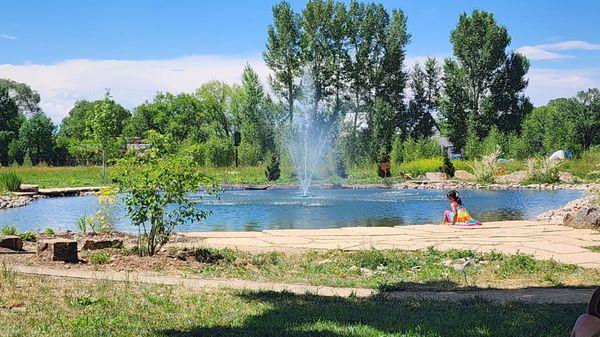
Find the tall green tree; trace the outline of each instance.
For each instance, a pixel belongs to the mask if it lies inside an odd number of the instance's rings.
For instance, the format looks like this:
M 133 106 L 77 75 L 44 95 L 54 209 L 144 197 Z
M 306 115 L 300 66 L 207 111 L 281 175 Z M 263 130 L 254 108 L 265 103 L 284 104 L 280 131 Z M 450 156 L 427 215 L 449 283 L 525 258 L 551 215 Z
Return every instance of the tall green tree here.
M 28 85 L 24 83 L 17 82 L 9 79 L 0 79 L 0 88 L 6 88 L 13 99 L 14 99 L 21 113 L 27 116 L 42 111 L 39 105 L 40 101 L 40 96 L 38 92 L 34 90 Z
M 444 69 L 446 79 L 454 83 L 444 90 L 444 102 L 441 112 L 445 120 L 446 132 L 453 141 L 455 146 L 460 148 L 464 145 L 467 132 L 464 132 L 464 123 L 469 128 L 473 128 L 479 138 L 484 138 L 492 126 L 497 126 L 502 132 L 518 131 L 521 121 L 531 109 L 531 105 L 522 93 L 528 83 L 524 78 L 529 66 L 527 59 L 522 55 L 514 54 L 507 55 L 506 49 L 511 40 L 506 28 L 497 23 L 492 13 L 476 10 L 470 15 L 462 14 L 456 27 L 451 33 L 451 39 L 455 59 L 452 63 L 446 62 Z M 458 116 L 452 116 L 460 109 L 465 110 Z M 460 89 L 453 85 L 460 85 L 459 77 L 463 81 Z
M 8 165 L 9 164 L 8 148 L 10 143 L 18 137 L 18 131 L 23 121 L 22 114 L 19 113 L 19 110 L 17 105 L 13 98 L 11 97 L 8 88 L 0 87 L 0 165 Z
M 273 75 L 269 79 L 271 85 L 277 96 L 282 98 L 286 103 L 288 119 L 292 121 L 294 113 L 294 102 L 298 94 L 299 88 L 296 78 L 300 75 L 301 61 L 301 51 L 300 47 L 301 33 L 299 16 L 293 12 L 289 3 L 284 1 L 279 4 L 273 6 L 273 24 L 268 26 L 268 32 L 266 50 L 263 55 L 266 65 L 273 71 Z
M 439 128 L 435 120 L 434 115 L 437 109 L 437 101 L 441 87 L 441 70 L 435 59 L 430 58 L 426 61 L 424 69 L 419 63 L 415 64 L 411 73 L 409 85 L 412 93 L 412 97 L 409 101 L 407 122 L 408 132 L 408 136 L 415 138 L 427 138 L 433 135 L 434 129 Z
M 226 83 L 218 81 L 212 81 L 202 85 L 195 93 L 195 97 L 199 100 L 203 114 L 210 122 L 214 129 L 215 134 L 220 137 L 230 137 L 231 128 L 232 112 L 231 106 L 232 88 Z
M 442 130 L 444 134 L 457 149 L 462 149 L 466 145 L 469 134 L 479 138 L 475 133 L 474 128 L 469 128 L 469 122 L 471 117 L 468 106 L 469 102 L 469 97 L 466 86 L 464 84 L 467 79 L 466 72 L 456 61 L 448 58 L 444 62 L 444 82 L 443 93 L 440 98 L 440 112 L 443 117 L 442 124 Z
M 54 145 L 54 131 L 55 127 L 51 119 L 41 112 L 37 112 L 25 121 L 20 128 L 19 135 L 19 139 L 24 153 L 28 154 L 33 164 L 36 165 L 42 162 L 48 163 L 52 158 L 52 154 Z
M 393 137 L 396 130 L 394 120 L 395 122 L 396 115 L 392 106 L 385 99 L 377 98 L 372 107 L 369 120 L 370 125 L 372 125 L 372 131 L 371 150 L 372 156 L 375 161 L 389 161 L 392 147 Z

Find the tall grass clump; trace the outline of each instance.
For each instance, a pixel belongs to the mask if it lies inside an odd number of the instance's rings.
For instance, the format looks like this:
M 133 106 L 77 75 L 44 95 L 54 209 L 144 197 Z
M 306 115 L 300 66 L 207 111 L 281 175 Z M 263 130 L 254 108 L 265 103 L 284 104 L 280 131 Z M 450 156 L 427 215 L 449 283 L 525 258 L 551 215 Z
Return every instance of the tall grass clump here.
M 5 225 L 0 229 L 0 233 L 3 235 L 17 235 L 17 233 L 18 231 L 16 226 L 15 225 L 9 226 L 10 225 Z
M 559 181 L 559 169 L 562 164 L 562 160 L 552 160 L 548 158 L 530 158 L 527 162 L 527 182 L 534 183 L 555 183 Z
M 498 163 L 497 160 L 501 153 L 501 149 L 497 145 L 496 149 L 487 155 L 484 155 L 481 160 L 475 162 L 471 165 L 472 169 L 477 181 L 483 183 L 494 183 L 494 175 L 498 167 Z
M 0 187 L 9 191 L 14 192 L 19 191 L 22 180 L 18 174 L 16 172 L 12 171 L 8 171 L 0 174 Z

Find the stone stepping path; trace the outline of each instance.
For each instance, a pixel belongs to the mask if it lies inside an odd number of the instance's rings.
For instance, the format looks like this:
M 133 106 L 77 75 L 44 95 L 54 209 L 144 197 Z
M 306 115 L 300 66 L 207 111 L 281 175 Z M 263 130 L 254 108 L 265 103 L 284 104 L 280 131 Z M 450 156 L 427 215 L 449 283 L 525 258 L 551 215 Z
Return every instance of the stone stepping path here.
M 299 295 L 307 294 L 325 296 L 347 297 L 352 296 L 363 298 L 380 295 L 387 299 L 400 300 L 415 299 L 457 301 L 476 298 L 480 298 L 500 302 L 520 301 L 530 303 L 551 303 L 568 304 L 587 303 L 595 289 L 585 288 L 536 288 L 514 289 L 489 289 L 446 291 L 425 291 L 411 290 L 380 293 L 376 290 L 363 288 L 350 288 L 277 283 L 231 279 L 211 279 L 156 275 L 134 272 L 102 272 L 67 269 L 56 269 L 44 267 L 20 266 L 10 266 L 9 268 L 18 273 L 30 275 L 91 280 L 105 280 L 110 281 L 179 286 L 185 287 L 193 290 L 227 289 L 250 291 L 263 291 L 286 292 Z
M 482 227 L 463 227 L 443 225 L 417 225 L 390 227 L 350 227 L 326 229 L 307 229 L 267 230 L 260 232 L 189 232 L 180 234 L 188 238 L 190 246 L 230 247 L 250 251 L 289 251 L 319 249 L 340 249 L 344 250 L 385 249 L 417 250 L 433 247 L 441 250 L 454 249 L 469 249 L 482 252 L 496 251 L 508 254 L 525 253 L 540 259 L 553 259 L 558 262 L 577 265 L 581 267 L 592 268 L 600 268 L 600 253 L 592 251 L 587 247 L 600 246 L 600 232 L 587 229 L 576 229 L 561 225 L 530 221 L 502 221 L 485 223 Z

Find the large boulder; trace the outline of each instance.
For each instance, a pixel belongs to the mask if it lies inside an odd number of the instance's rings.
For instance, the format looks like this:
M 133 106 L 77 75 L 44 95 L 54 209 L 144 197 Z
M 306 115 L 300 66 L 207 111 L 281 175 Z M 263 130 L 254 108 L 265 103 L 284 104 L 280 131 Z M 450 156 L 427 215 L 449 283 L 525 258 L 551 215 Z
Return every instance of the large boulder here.
M 98 238 L 96 239 L 87 239 L 84 243 L 82 249 L 85 250 L 96 250 L 110 248 L 123 248 L 123 240 L 119 239 L 109 238 Z
M 496 177 L 495 176 L 495 181 L 502 184 L 518 184 L 526 180 L 527 178 L 527 172 L 525 171 L 517 171 L 504 175 L 500 175 Z
M 62 261 L 66 262 L 75 263 L 79 260 L 78 258 L 77 245 L 77 241 L 71 240 L 57 239 L 52 240 L 48 240 L 40 241 L 37 244 L 37 257 L 45 260 L 58 261 Z
M 426 172 L 425 176 L 428 181 L 444 181 L 448 179 L 446 173 L 440 172 Z
M 596 229 L 600 228 L 600 209 L 593 207 L 588 208 L 584 208 L 572 213 L 568 213 L 564 216 L 563 223 L 566 225 L 576 228 L 581 228 Z
M 455 173 L 454 177 L 457 179 L 465 181 L 472 181 L 476 179 L 476 177 L 472 174 L 469 172 L 465 170 L 456 170 Z
M 23 244 L 22 239 L 18 236 L 12 235 L 8 235 L 6 236 L 0 236 L 0 247 L 18 251 L 22 250 Z

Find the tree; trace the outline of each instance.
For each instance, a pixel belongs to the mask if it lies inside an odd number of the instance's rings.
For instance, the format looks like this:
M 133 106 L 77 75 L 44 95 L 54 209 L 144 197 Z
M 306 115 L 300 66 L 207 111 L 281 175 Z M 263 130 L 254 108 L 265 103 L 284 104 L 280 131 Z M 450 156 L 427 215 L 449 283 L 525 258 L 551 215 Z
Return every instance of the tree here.
M 90 131 L 94 142 L 101 154 L 103 174 L 104 177 L 106 173 L 106 166 L 107 152 L 116 147 L 116 138 L 122 135 L 123 128 L 126 120 L 130 117 L 130 113 L 124 108 L 113 101 L 108 90 L 102 100 L 95 102 L 93 109 L 93 113 L 90 122 Z
M 396 117 L 394 110 L 388 102 L 382 99 L 378 99 L 374 102 L 370 116 L 370 125 L 372 125 L 372 155 L 374 160 L 379 162 L 388 161 L 390 160 L 390 152 L 391 154 L 393 136 L 395 132 L 395 125 L 394 121 Z
M 15 101 L 21 113 L 27 116 L 39 112 L 41 112 L 41 108 L 39 106 L 40 100 L 40 96 L 38 92 L 34 90 L 32 90 L 30 86 L 24 83 L 20 83 L 9 79 L 0 79 L 0 88 L 6 88 L 11 96 Z
M 425 69 L 422 68 L 419 63 L 416 63 L 410 75 L 410 79 L 409 86 L 413 95 L 409 101 L 409 107 L 407 122 L 409 136 L 414 138 L 431 137 L 434 132 L 434 128 L 439 129 L 434 117 L 438 104 L 437 102 L 441 86 L 441 70 L 434 58 L 428 58 L 425 64 Z
M 215 133 L 220 137 L 230 137 L 231 128 L 230 121 L 232 118 L 231 104 L 232 88 L 226 83 L 218 81 L 212 81 L 202 85 L 196 92 L 195 96 L 199 101 L 203 114 L 211 123 Z
M 19 140 L 23 150 L 30 158 L 33 165 L 37 165 L 41 162 L 46 162 L 50 161 L 53 150 L 54 142 L 54 131 L 55 127 L 50 118 L 41 112 L 35 113 L 23 123 L 19 131 Z
M 586 149 L 593 145 L 600 144 L 600 90 L 597 88 L 591 88 L 586 91 L 580 91 L 572 100 L 574 104 L 575 108 L 572 110 L 574 113 L 578 130 L 582 138 L 582 145 Z
M 301 38 L 299 19 L 298 15 L 293 12 L 289 3 L 284 1 L 279 4 L 273 6 L 273 24 L 268 26 L 268 35 L 267 39 L 266 50 L 263 55 L 266 65 L 273 71 L 273 75 L 269 79 L 274 92 L 285 101 L 288 113 L 288 119 L 292 122 L 294 111 L 294 102 L 298 94 L 299 89 L 296 79 L 300 72 L 301 62 L 300 40 Z
M 11 97 L 8 89 L 0 86 L 0 165 L 10 165 L 8 153 L 9 144 L 18 137 L 18 131 L 24 119 L 22 114 L 19 113 L 19 109 L 15 101 Z
M 462 14 L 456 27 L 451 33 L 451 39 L 455 60 L 447 61 L 444 67 L 445 79 L 453 82 L 443 90 L 443 102 L 441 112 L 445 120 L 446 131 L 456 147 L 460 148 L 464 145 L 467 132 L 457 132 L 462 128 L 458 123 L 466 123 L 468 128 L 474 128 L 479 138 L 484 138 L 492 126 L 497 126 L 502 132 L 518 131 L 522 120 L 532 108 L 528 100 L 522 93 L 528 83 L 524 78 L 530 65 L 525 57 L 514 53 L 507 56 L 506 49 L 511 39 L 505 27 L 498 25 L 492 13 L 474 10 L 470 16 L 465 13 Z M 456 117 L 458 110 L 464 110 Z
M 174 229 L 178 226 L 191 221 L 200 221 L 206 217 L 208 212 L 198 209 L 196 198 L 190 198 L 189 194 L 194 193 L 204 187 L 209 187 L 208 192 L 213 183 L 208 177 L 196 170 L 189 170 L 194 161 L 189 157 L 171 156 L 161 157 L 152 149 L 138 157 L 127 157 L 118 161 L 113 178 L 117 188 L 122 194 L 127 211 L 133 225 L 139 227 L 140 239 L 138 243 L 138 251 L 141 255 L 146 254 L 153 256 L 167 243 Z

